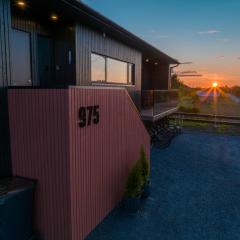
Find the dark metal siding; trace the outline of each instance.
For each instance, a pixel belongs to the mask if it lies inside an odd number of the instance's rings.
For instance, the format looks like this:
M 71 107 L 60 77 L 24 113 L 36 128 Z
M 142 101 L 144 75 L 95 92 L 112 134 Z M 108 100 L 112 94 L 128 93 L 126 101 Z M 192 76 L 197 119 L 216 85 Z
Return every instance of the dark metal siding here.
M 138 96 L 141 89 L 141 82 L 142 56 L 141 52 L 130 47 L 108 36 L 104 37 L 103 32 L 97 32 L 92 29 L 82 25 L 77 25 L 76 28 L 76 79 L 77 85 L 91 85 L 91 52 L 97 53 L 121 60 L 135 64 L 135 86 L 127 87 L 128 90 L 134 99 L 136 104 L 138 104 L 137 101 Z
M 6 92 L 6 88 L 10 80 L 10 49 L 9 42 L 10 20 L 10 9 L 9 0 L 0 0 L 0 177 L 7 176 L 11 175 L 10 152 L 9 142 L 8 121 L 7 99 Z
M 156 66 L 152 63 L 144 63 L 142 69 L 143 69 L 142 74 L 142 89 L 145 90 L 168 90 L 170 87 L 170 72 L 169 65 L 161 65 L 161 64 Z
M 168 90 L 170 87 L 170 72 L 169 65 L 160 65 L 156 67 L 152 73 L 152 77 L 153 89 L 160 90 Z
M 38 35 L 41 35 L 50 37 L 54 43 L 53 46 L 54 59 L 53 64 L 53 79 L 49 85 L 59 86 L 74 85 L 76 81 L 75 78 L 76 73 L 75 68 L 75 33 L 74 28 L 67 26 L 58 25 L 49 27 L 45 24 L 41 24 L 37 21 L 17 15 L 13 13 L 12 16 L 12 28 L 31 33 L 31 64 L 33 85 L 38 86 L 40 85 L 38 77 Z M 70 66 L 68 63 L 68 52 L 70 49 L 72 52 L 72 63 Z M 58 65 L 60 70 L 55 70 Z
M 10 8 L 9 1 L 7 0 L 0 0 L 0 87 L 8 86 L 7 85 L 10 78 L 10 67 L 9 63 L 10 63 L 9 37 L 9 33 L 10 29 L 9 30 L 10 22 Z
M 13 173 L 20 176 L 37 179 L 38 183 L 35 206 L 36 213 L 36 229 L 40 231 L 43 239 L 48 240 L 82 240 L 119 202 L 122 198 L 128 173 L 139 156 L 140 145 L 144 145 L 148 156 L 150 156 L 150 138 L 131 99 L 125 89 L 81 88 L 74 88 L 67 90 L 9 90 L 9 104 L 11 135 L 11 145 L 13 165 Z M 80 128 L 78 124 L 78 115 L 79 107 L 99 105 L 100 120 L 99 124 Z

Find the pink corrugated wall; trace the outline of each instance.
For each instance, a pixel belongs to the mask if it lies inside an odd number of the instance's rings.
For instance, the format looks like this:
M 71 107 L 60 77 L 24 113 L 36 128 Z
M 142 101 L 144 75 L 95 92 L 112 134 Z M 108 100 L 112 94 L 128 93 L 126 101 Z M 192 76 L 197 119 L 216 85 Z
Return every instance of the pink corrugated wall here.
M 68 115 L 68 95 L 67 90 L 24 90 L 9 90 L 9 109 L 10 125 L 11 147 L 13 174 L 24 177 L 38 179 L 38 185 L 36 193 L 35 216 L 37 229 L 42 235 L 44 240 L 67 239 L 71 239 L 70 232 L 71 232 L 70 225 L 71 220 L 70 215 L 70 191 L 69 187 L 70 183 L 69 178 L 70 164 L 69 160 Z
M 72 88 L 68 90 L 9 90 L 9 104 L 13 168 L 14 174 L 26 177 L 35 178 L 39 180 L 36 199 L 36 227 L 42 234 L 45 240 L 76 240 L 83 239 L 116 205 L 122 197 L 127 176 L 132 166 L 137 159 L 139 154 L 140 144 L 144 145 L 148 155 L 150 154 L 150 139 L 140 119 L 136 109 L 125 89 L 108 89 Z M 99 105 L 100 119 L 99 124 L 80 129 L 78 125 L 78 111 L 81 106 Z

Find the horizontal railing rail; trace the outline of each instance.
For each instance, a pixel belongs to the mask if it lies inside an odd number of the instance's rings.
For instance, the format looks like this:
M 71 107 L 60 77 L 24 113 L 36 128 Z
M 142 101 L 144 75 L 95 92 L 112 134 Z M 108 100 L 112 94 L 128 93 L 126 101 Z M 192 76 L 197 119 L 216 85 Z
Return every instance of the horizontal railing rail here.
M 181 119 L 182 123 L 184 121 L 198 122 L 205 123 L 211 123 L 229 125 L 240 125 L 240 117 L 234 116 L 217 115 L 207 114 L 199 114 L 187 113 L 179 112 L 174 114 L 173 113 L 172 118 L 174 119 L 176 118 Z
M 240 116 L 234 116 L 220 115 L 210 114 L 206 114 L 190 113 L 179 112 L 176 114 L 180 115 L 179 114 L 184 116 L 191 117 L 196 117 L 211 118 L 215 118 L 215 117 L 223 119 L 227 119 L 238 120 L 240 121 Z

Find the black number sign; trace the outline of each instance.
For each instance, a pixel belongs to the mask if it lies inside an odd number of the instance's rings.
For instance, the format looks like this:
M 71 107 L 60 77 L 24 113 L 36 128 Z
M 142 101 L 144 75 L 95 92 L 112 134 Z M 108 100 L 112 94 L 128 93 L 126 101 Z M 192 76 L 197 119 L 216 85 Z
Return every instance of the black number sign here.
M 98 124 L 100 119 L 99 110 L 99 106 L 90 106 L 86 107 L 81 107 L 79 110 L 79 127 L 81 128 L 85 128 L 83 127 L 89 126 L 93 123 L 94 124 Z
M 93 117 L 93 122 L 94 124 L 98 124 L 99 122 L 99 106 L 94 106 L 93 111 L 94 119 Z

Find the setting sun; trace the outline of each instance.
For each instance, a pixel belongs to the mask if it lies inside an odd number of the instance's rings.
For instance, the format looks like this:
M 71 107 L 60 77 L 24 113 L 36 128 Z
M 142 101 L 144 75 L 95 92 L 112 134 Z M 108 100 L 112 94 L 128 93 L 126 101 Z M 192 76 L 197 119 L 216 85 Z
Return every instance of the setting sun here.
M 214 88 L 218 87 L 218 83 L 217 82 L 213 82 L 212 87 Z

